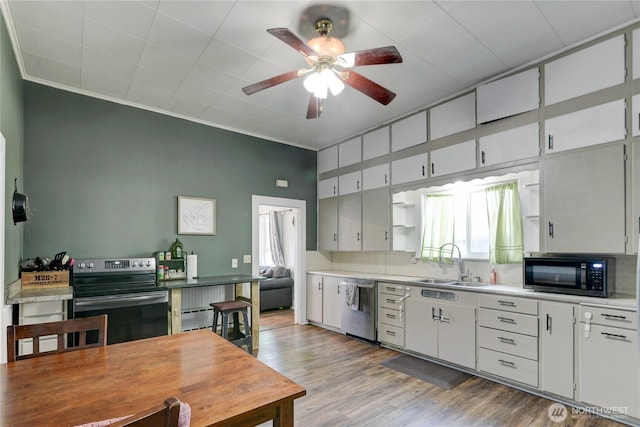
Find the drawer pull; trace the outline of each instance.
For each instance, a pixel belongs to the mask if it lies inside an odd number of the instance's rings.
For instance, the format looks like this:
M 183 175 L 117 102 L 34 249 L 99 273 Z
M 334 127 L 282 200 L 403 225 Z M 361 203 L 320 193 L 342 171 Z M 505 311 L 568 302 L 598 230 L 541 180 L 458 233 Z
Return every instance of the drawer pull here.
M 498 336 L 500 337 L 497 337 L 500 342 L 505 343 L 512 344 L 516 344 L 516 343 L 514 339 Z
M 506 323 L 514 324 L 517 322 L 513 319 L 511 318 L 501 317 L 503 316 L 498 316 L 499 321 Z
M 385 331 L 386 334 L 391 336 L 395 336 L 397 334 L 393 331 L 387 331 L 389 330 Z
M 389 286 L 385 287 L 385 290 L 391 292 L 393 292 L 399 290 L 395 287 L 387 287 Z
M 386 298 L 385 300 L 387 303 L 394 304 L 396 303 L 396 300 L 394 299 Z
M 503 306 L 507 306 L 514 307 L 517 305 L 512 301 L 510 301 L 498 300 L 498 304 Z
M 503 365 L 508 366 L 514 368 L 516 368 L 516 366 L 515 362 L 503 360 L 504 359 L 498 359 L 498 362 L 502 364 Z
M 601 332 L 601 334 L 605 336 L 606 338 L 615 339 L 619 339 L 626 340 L 627 338 L 627 336 L 619 334 L 614 334 L 605 332 Z
M 396 316 L 392 314 L 387 313 L 385 316 L 387 317 L 385 318 L 392 319 L 396 319 Z
M 618 315 L 614 315 L 605 313 L 601 313 L 602 316 L 609 320 L 626 320 L 627 318 L 626 316 Z

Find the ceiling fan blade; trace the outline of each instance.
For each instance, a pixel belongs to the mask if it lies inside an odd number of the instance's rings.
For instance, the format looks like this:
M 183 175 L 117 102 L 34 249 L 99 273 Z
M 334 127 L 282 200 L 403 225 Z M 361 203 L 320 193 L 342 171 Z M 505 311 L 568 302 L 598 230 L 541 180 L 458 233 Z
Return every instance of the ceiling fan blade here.
M 353 71 L 350 70 L 339 73 L 344 83 L 359 91 L 384 105 L 388 104 L 396 97 L 395 93 L 389 90 L 365 77 Z
M 256 83 L 242 88 L 242 90 L 245 94 L 250 95 L 260 91 L 277 85 L 294 79 L 301 76 L 312 70 L 299 69 L 299 70 L 292 71 L 278 75 L 262 81 Z
M 322 112 L 323 104 L 323 99 L 316 97 L 312 94 L 309 101 L 307 113 L 306 118 L 311 119 L 319 118 Z
M 400 63 L 404 61 L 397 49 L 393 46 L 388 46 L 386 47 L 376 48 L 342 54 L 336 57 L 336 65 L 346 68 L 357 66 L 374 65 L 381 64 Z
M 274 28 L 272 29 L 267 29 L 267 33 L 268 32 L 288 45 L 300 52 L 303 56 L 318 55 L 308 44 L 287 28 Z

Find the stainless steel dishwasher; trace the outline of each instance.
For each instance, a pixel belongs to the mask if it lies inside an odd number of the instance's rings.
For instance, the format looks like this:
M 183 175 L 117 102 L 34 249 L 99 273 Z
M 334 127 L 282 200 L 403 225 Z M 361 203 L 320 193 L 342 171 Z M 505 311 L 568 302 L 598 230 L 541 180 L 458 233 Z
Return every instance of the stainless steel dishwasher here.
M 344 278 L 340 283 L 343 290 L 344 299 L 342 302 L 342 307 L 341 328 L 347 335 L 372 342 L 377 342 L 376 323 L 376 310 L 377 300 L 376 281 L 366 279 Z

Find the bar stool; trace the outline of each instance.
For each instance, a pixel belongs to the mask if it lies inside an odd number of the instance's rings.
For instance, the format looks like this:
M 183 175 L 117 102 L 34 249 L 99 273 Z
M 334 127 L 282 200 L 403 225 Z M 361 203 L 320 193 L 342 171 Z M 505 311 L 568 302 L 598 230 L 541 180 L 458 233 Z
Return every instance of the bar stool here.
M 252 337 L 248 317 L 248 309 L 252 304 L 242 300 L 229 301 L 210 303 L 210 306 L 213 307 L 214 312 L 212 330 L 215 334 L 217 331 L 219 314 L 222 317 L 221 336 L 239 347 L 246 345 L 248 353 L 252 354 Z M 229 338 L 228 328 L 229 318 L 229 314 L 233 314 L 233 336 Z M 244 328 L 244 333 L 240 332 L 239 315 L 241 312 L 243 316 Z

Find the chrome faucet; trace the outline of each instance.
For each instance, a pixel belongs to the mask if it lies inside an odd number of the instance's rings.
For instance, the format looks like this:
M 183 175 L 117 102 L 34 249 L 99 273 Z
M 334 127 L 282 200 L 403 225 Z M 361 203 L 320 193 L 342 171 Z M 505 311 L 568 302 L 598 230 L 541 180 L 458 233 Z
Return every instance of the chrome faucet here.
M 464 280 L 465 277 L 463 265 L 462 261 L 460 248 L 456 244 L 452 243 L 445 243 L 439 248 L 438 259 L 438 264 L 441 268 L 443 266 L 442 257 L 442 253 L 443 249 L 447 246 L 451 246 L 453 247 L 450 260 L 455 263 L 456 262 L 453 258 L 454 253 L 456 248 L 458 252 L 458 257 L 457 262 L 459 266 L 460 272 L 460 280 Z

